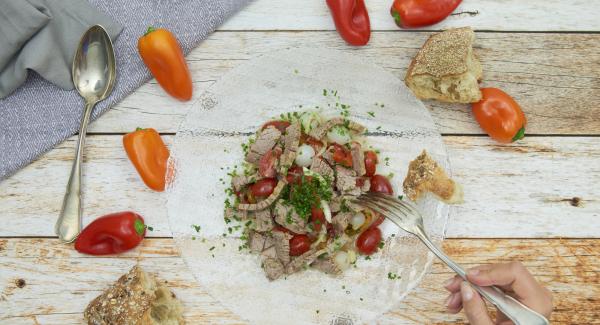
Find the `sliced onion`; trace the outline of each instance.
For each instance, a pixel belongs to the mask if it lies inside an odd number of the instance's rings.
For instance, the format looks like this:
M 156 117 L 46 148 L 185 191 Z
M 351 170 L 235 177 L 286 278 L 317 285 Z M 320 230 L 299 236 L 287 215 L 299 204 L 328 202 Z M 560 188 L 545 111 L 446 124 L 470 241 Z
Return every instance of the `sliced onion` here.
M 311 165 L 313 157 L 314 157 L 315 153 L 314 149 L 309 145 L 305 144 L 299 146 L 296 157 L 295 162 L 298 166 L 304 167 L 308 167 Z
M 355 251 L 354 250 L 350 250 L 346 253 L 348 253 L 348 259 L 351 264 L 356 262 L 357 258 L 357 255 Z
M 321 205 L 325 218 L 327 222 L 332 223 L 332 215 L 330 207 L 327 201 L 321 201 Z
M 344 251 L 340 251 L 335 254 L 335 255 L 333 259 L 334 263 L 342 270 L 345 270 L 349 268 L 351 263 L 349 258 L 349 254 Z
M 346 127 L 339 125 L 329 129 L 331 130 L 327 133 L 327 137 L 330 142 L 333 142 L 341 145 L 345 145 L 351 141 L 351 136 L 350 132 Z
M 350 222 L 352 226 L 352 229 L 355 230 L 359 229 L 365 222 L 366 219 L 364 214 L 362 212 L 358 212 L 353 215 Z

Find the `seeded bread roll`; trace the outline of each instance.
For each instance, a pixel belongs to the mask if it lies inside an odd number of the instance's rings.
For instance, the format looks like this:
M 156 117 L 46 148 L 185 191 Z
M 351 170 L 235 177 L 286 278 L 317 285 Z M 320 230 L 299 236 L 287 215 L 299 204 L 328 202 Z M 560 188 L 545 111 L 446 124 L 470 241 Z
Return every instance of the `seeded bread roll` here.
M 405 79 L 405 83 L 414 93 L 418 97 L 422 99 L 433 99 L 445 102 L 468 103 L 477 102 L 482 98 L 478 83 L 482 76 L 482 66 L 474 54 L 472 46 L 475 38 L 473 30 L 469 27 L 465 27 L 447 30 L 430 36 L 409 66 Z
M 157 283 L 153 276 L 144 272 L 139 266 L 134 266 L 128 273 L 124 275 L 114 284 L 89 304 L 84 312 L 84 316 L 89 325 L 180 325 L 185 323 L 182 317 L 183 308 L 180 302 L 166 286 Z

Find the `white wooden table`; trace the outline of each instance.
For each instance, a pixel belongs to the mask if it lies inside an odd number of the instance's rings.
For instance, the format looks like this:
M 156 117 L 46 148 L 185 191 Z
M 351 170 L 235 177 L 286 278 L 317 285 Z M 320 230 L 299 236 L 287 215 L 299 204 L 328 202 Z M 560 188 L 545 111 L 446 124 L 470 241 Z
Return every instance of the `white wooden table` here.
M 526 139 L 513 145 L 498 145 L 482 133 L 466 106 L 425 102 L 445 139 L 456 178 L 465 187 L 466 203 L 452 211 L 444 250 L 464 266 L 519 259 L 555 294 L 554 324 L 600 324 L 600 19 L 600 1 L 520 0 L 465 0 L 454 15 L 441 24 L 423 31 L 398 31 L 388 13 L 391 1 L 368 0 L 373 31 L 369 45 L 362 48 L 350 48 L 337 36 L 324 1 L 258 0 L 231 19 L 190 54 L 188 60 L 193 76 L 196 98 L 227 71 L 254 56 L 277 49 L 300 46 L 331 47 L 366 57 L 402 78 L 409 61 L 432 31 L 454 26 L 470 25 L 477 30 L 476 50 L 484 67 L 484 85 L 503 88 L 520 102 L 529 120 Z M 171 99 L 152 80 L 129 96 L 90 126 L 84 162 L 84 224 L 105 213 L 132 209 L 143 215 L 154 230 L 138 249 L 117 257 L 102 258 L 79 255 L 71 246 L 58 243 L 53 231 L 71 164 L 75 143 L 74 136 L 0 185 L 0 324 L 74 324 L 83 322 L 82 311 L 90 300 L 137 262 L 168 281 L 185 304 L 187 321 L 191 324 L 208 323 L 226 324 L 243 322 L 216 302 L 197 284 L 178 256 L 168 228 L 164 196 L 150 191 L 143 185 L 126 157 L 121 144 L 122 135 L 138 127 L 155 127 L 169 144 L 189 106 Z M 381 322 L 400 324 L 461 323 L 464 315 L 447 315 L 442 304 L 446 294 L 441 284 L 452 273 L 437 262 L 422 284 L 397 309 L 383 317 Z

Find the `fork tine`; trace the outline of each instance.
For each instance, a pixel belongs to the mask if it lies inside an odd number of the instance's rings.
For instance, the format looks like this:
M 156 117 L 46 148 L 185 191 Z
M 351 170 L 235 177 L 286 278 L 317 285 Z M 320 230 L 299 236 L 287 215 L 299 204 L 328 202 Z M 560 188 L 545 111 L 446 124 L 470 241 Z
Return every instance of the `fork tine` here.
M 413 205 L 408 202 L 400 200 L 390 196 L 376 193 L 375 192 L 372 196 L 372 197 L 377 198 L 376 199 L 385 201 L 391 205 L 407 214 L 410 214 L 421 215 L 419 211 Z

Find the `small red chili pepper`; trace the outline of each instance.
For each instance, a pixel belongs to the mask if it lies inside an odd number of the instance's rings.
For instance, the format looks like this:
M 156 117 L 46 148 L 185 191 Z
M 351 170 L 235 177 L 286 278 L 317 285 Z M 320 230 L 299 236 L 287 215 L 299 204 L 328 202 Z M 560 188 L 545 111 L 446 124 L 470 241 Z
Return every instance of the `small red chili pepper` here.
M 133 212 L 128 211 L 110 214 L 100 217 L 88 225 L 79 235 L 75 243 L 75 249 L 81 253 L 93 255 L 100 255 L 117 254 L 135 248 L 141 242 L 145 235 L 146 228 L 143 217 Z
M 326 0 L 327 4 L 330 8 L 337 31 L 344 40 L 351 45 L 360 46 L 367 44 L 370 38 L 371 33 L 369 16 L 364 0 Z
M 395 0 L 391 8 L 391 14 L 399 27 L 405 28 L 429 26 L 437 23 L 443 20 L 451 14 L 463 0 Z

